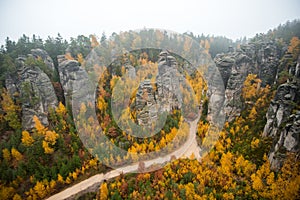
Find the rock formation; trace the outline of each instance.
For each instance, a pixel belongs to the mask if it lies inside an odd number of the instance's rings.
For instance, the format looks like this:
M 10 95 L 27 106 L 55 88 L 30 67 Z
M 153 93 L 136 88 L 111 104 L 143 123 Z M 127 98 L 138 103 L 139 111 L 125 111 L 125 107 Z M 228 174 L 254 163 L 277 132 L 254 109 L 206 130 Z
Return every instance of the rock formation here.
M 262 81 L 262 85 L 272 85 L 278 81 L 279 75 L 283 70 L 287 69 L 290 78 L 278 87 L 276 94 L 269 107 L 266 116 L 267 122 L 264 128 L 263 137 L 273 137 L 273 145 L 269 155 L 269 159 L 273 169 L 280 169 L 287 151 L 294 152 L 299 152 L 300 148 L 300 112 L 295 105 L 299 105 L 300 88 L 299 83 L 300 73 L 300 56 L 296 64 L 290 65 L 291 56 L 288 52 L 283 56 L 284 48 L 277 44 L 276 41 L 258 41 L 258 42 L 242 45 L 240 50 L 233 52 L 231 51 L 225 54 L 220 54 L 215 57 L 215 62 L 222 76 L 225 87 L 225 110 L 228 121 L 232 121 L 236 116 L 239 116 L 243 107 L 241 96 L 243 82 L 249 73 L 257 74 Z
M 31 51 L 31 55 L 36 59 L 41 58 L 44 62 L 49 70 L 53 73 L 54 73 L 55 69 L 55 67 L 52 59 L 45 50 L 39 49 L 32 49 Z
M 43 125 L 48 125 L 48 119 L 47 117 L 49 108 L 54 108 L 57 104 L 57 98 L 51 82 L 47 74 L 42 71 L 38 66 L 28 66 L 23 62 L 27 59 L 24 57 L 19 57 L 17 60 L 19 64 L 18 72 L 18 76 L 8 76 L 6 80 L 6 87 L 11 96 L 13 96 L 17 93 L 19 93 L 21 98 L 22 104 L 22 125 L 23 129 L 30 129 L 34 127 L 33 116 L 35 115 L 39 118 Z
M 87 72 L 82 68 L 76 60 L 67 60 L 64 55 L 60 55 L 59 57 L 58 55 L 58 69 L 60 80 L 60 82 L 64 91 L 64 95 L 65 97 L 66 103 L 71 103 L 72 99 L 76 98 L 77 101 L 84 101 L 87 99 L 85 98 L 90 98 L 91 92 L 91 85 L 89 85 L 89 80 Z
M 226 103 L 225 104 L 225 111 L 228 118 L 227 121 L 232 121 L 235 117 L 240 115 L 241 109 L 243 109 L 241 98 L 241 92 L 242 86 L 248 74 L 252 73 L 257 74 L 262 81 L 263 86 L 267 84 L 271 85 L 275 82 L 276 75 L 278 72 L 279 59 L 283 55 L 281 55 L 283 50 L 277 45 L 275 41 L 270 41 L 268 42 L 260 42 L 250 43 L 246 45 L 241 45 L 241 49 L 235 52 L 229 52 L 224 54 L 220 54 L 216 56 L 214 60 L 222 76 L 225 88 Z
M 134 109 L 136 109 L 137 117 L 137 121 L 139 125 L 149 125 L 157 120 L 158 114 L 159 105 L 157 101 L 157 94 L 155 90 L 153 88 L 149 79 L 147 79 L 140 83 L 136 96 L 136 100 Z
M 216 55 L 215 62 L 222 76 L 225 88 L 225 95 L 226 99 L 225 106 L 225 111 L 227 115 L 229 121 L 233 120 L 237 116 L 240 114 L 242 107 L 241 95 L 243 83 L 249 73 L 254 73 L 255 69 L 254 69 L 250 58 L 243 52 L 239 51 L 240 52 L 233 52 L 226 54 Z
M 277 89 L 275 97 L 272 101 L 268 109 L 266 116 L 267 122 L 264 128 L 263 137 L 273 137 L 273 145 L 271 150 L 269 154 L 269 158 L 271 165 L 273 169 L 278 169 L 280 168 L 285 157 L 286 151 L 293 152 L 300 152 L 300 109 L 295 106 L 300 104 L 300 85 L 298 80 L 292 78 L 292 80 L 288 80 L 287 83 L 281 84 Z M 291 76 L 299 78 L 298 70 L 299 64 L 299 58 L 297 63 L 289 68 L 289 72 Z
M 157 84 L 157 88 L 158 92 L 157 93 L 160 103 L 161 107 L 160 110 L 169 112 L 170 111 L 175 108 L 179 108 L 180 109 L 182 105 L 182 93 L 180 90 L 180 86 L 183 82 L 183 78 L 178 74 L 177 69 L 177 62 L 175 58 L 168 53 L 164 51 L 163 51 L 159 54 L 158 67 L 158 74 L 156 78 Z
M 168 53 L 163 51 L 159 54 L 158 67 L 158 73 L 156 77 L 155 87 L 154 89 L 149 79 L 147 79 L 140 83 L 136 97 L 135 106 L 137 113 L 137 118 L 138 124 L 143 125 L 149 125 L 157 120 L 158 114 L 164 112 L 164 111 L 169 112 L 175 108 L 181 108 L 182 104 L 182 95 L 180 89 L 180 84 L 182 83 L 182 79 L 177 73 L 177 63 L 175 58 Z M 134 70 L 128 67 L 130 76 L 134 76 L 132 71 Z

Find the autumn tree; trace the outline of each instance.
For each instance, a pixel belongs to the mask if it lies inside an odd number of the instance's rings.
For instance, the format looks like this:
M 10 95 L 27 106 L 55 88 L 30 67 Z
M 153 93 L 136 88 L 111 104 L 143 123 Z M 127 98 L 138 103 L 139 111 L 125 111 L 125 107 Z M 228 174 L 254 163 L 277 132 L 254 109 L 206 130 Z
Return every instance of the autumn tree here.
M 2 92 L 1 96 L 2 98 L 1 105 L 4 112 L 4 118 L 8 123 L 9 126 L 14 129 L 17 130 L 21 128 L 21 124 L 18 114 L 20 111 L 20 107 L 16 105 L 8 93 L 6 89 L 3 89 Z
M 244 82 L 242 91 L 242 95 L 245 100 L 249 100 L 253 99 L 256 95 L 258 90 L 258 87 L 261 82 L 261 80 L 257 78 L 257 75 L 255 74 L 249 74 Z
M 22 130 L 22 140 L 21 138 L 22 144 L 24 144 L 26 146 L 31 146 L 33 144 L 34 140 L 33 138 L 28 131 L 24 130 L 23 132 Z
M 292 39 L 290 41 L 290 45 L 288 47 L 288 52 L 293 54 L 293 58 L 296 59 L 297 59 L 300 53 L 300 41 L 298 37 L 292 37 Z
M 107 200 L 108 198 L 109 193 L 106 181 L 105 181 L 101 184 L 100 189 L 99 193 L 100 191 L 100 196 L 99 200 Z
M 42 142 L 42 146 L 46 154 L 52 154 L 54 151 L 53 147 L 51 146 L 55 145 L 56 141 L 59 136 L 55 131 L 51 131 L 47 128 L 43 126 L 37 116 L 35 116 L 34 115 L 33 120 L 35 123 L 35 127 L 37 131 L 38 135 L 42 136 L 44 140 Z
M 78 54 L 77 55 L 77 60 L 82 66 L 84 62 L 84 60 L 83 55 L 80 53 Z
M 70 52 L 68 52 L 65 54 L 65 58 L 68 60 L 75 60 L 74 57 L 73 58 Z

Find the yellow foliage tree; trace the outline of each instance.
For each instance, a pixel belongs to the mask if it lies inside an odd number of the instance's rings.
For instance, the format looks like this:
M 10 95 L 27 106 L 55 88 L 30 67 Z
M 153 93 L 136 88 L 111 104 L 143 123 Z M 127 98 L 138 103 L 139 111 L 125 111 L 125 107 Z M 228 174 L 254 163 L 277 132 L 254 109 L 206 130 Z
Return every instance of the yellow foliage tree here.
M 39 197 L 42 199 L 47 195 L 47 192 L 44 184 L 42 183 L 44 182 L 41 182 L 37 181 L 36 185 L 34 187 L 34 191 L 38 196 Z
M 44 133 L 46 129 L 41 123 L 39 119 L 36 115 L 33 116 L 33 120 L 35 123 L 35 128 L 37 131 L 39 135 L 43 135 L 43 133 Z
M 47 128 L 43 126 L 38 118 L 39 117 L 34 116 L 33 119 L 35 123 L 35 127 L 39 135 L 44 137 L 44 139 L 42 143 L 42 147 L 44 148 L 44 152 L 47 154 L 52 154 L 54 151 L 54 149 L 48 145 L 55 145 L 56 141 L 59 136 L 55 131 L 51 131 L 47 129 Z
M 292 53 L 293 54 L 293 58 L 296 59 L 297 59 L 298 55 L 299 57 L 300 51 L 300 41 L 298 37 L 292 37 L 291 41 L 290 39 L 290 44 L 288 48 L 288 52 Z
M 22 160 L 23 156 L 22 155 L 17 149 L 13 148 L 11 150 L 11 154 L 13 158 L 17 161 L 18 161 Z
M 67 52 L 65 55 L 65 58 L 68 60 L 76 60 L 72 57 L 71 53 Z
M 252 100 L 257 96 L 261 81 L 262 80 L 258 79 L 256 74 L 249 74 L 244 82 L 243 86 L 242 93 L 243 98 L 247 101 L 251 101 Z
M 80 64 L 83 65 L 84 61 L 83 55 L 80 53 L 78 54 L 77 55 L 77 59 Z
M 15 192 L 15 189 L 14 188 L 10 186 L 11 187 L 7 187 L 1 184 L 0 185 L 0 199 L 11 199 L 13 196 Z
M 22 140 L 21 138 L 22 144 L 24 144 L 26 146 L 30 146 L 34 143 L 34 139 L 33 138 L 28 131 L 24 130 L 23 132 L 22 130 Z
M 57 177 L 57 182 L 62 183 L 63 185 L 64 181 L 64 179 L 63 178 L 59 173 Z
M 47 142 L 52 145 L 55 145 L 56 141 L 56 139 L 57 139 L 59 135 L 53 131 L 46 131 L 45 134 L 45 138 L 44 138 L 46 142 Z
M 15 194 L 13 197 L 13 200 L 22 200 L 22 198 L 19 194 Z
M 249 117 L 249 118 L 251 121 L 255 121 L 257 114 L 256 108 L 254 107 L 253 106 L 250 112 Z
M 42 146 L 43 148 L 45 153 L 48 154 L 52 154 L 54 151 L 54 149 L 50 147 L 49 148 L 49 143 L 48 143 L 45 141 L 42 142 Z
M 5 161 L 9 162 L 11 160 L 11 156 L 10 151 L 6 148 L 2 150 L 3 157 Z
M 57 108 L 56 109 L 56 113 L 60 115 L 60 116 L 64 116 L 65 115 L 67 111 L 65 107 L 62 103 L 63 102 L 59 102 L 59 104 Z
M 98 46 L 99 46 L 99 41 L 98 43 L 97 39 L 95 35 L 90 35 L 91 39 L 91 44 L 92 48 L 94 48 Z
M 18 117 L 18 114 L 16 114 L 20 111 L 20 107 L 16 105 L 8 93 L 7 90 L 3 89 L 1 96 L 2 98 L 1 105 L 4 112 L 4 118 L 8 123 L 8 125 L 12 128 L 16 130 L 21 128 L 21 123 Z
M 107 184 L 106 182 L 103 182 L 100 187 L 100 198 L 98 199 L 103 200 L 107 200 L 108 198 L 108 193 L 109 195 L 108 191 Z

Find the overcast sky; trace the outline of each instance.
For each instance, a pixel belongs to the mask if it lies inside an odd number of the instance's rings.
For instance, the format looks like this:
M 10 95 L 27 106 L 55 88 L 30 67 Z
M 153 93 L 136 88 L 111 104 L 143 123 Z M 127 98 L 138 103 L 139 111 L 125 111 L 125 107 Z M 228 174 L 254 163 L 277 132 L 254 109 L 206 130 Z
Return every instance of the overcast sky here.
M 82 0 L 0 0 L 0 44 L 3 44 L 7 36 L 15 40 L 24 34 L 31 36 L 34 34 L 41 36 L 44 40 L 48 35 L 56 36 L 58 32 L 65 38 L 74 37 L 80 34 L 97 34 L 99 37 L 104 30 L 108 35 L 113 32 L 117 32 L 145 28 L 155 28 L 166 29 L 182 33 L 188 31 L 198 34 L 204 33 L 205 34 L 226 36 L 234 40 L 243 36 L 252 37 L 257 33 L 266 32 L 271 29 L 286 21 L 300 18 L 300 0 L 204 0 L 185 0 L 179 1 L 173 0 L 169 1 L 163 0 Z

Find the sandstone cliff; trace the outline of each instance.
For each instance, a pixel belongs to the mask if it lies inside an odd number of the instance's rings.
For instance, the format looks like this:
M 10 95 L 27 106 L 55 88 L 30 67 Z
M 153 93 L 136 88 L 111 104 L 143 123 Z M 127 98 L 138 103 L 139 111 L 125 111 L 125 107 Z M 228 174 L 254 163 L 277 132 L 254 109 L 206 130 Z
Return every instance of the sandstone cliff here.
M 274 82 L 278 73 L 279 58 L 280 60 L 283 49 L 277 45 L 276 41 L 270 41 L 266 42 L 262 41 L 260 42 L 250 43 L 246 45 L 242 45 L 240 49 L 234 52 L 230 52 L 222 54 L 217 55 L 214 60 L 222 76 L 225 88 L 226 103 L 225 104 L 225 111 L 228 118 L 228 121 L 232 121 L 235 117 L 240 115 L 241 111 L 243 108 L 241 97 L 241 92 L 242 86 L 248 74 L 258 74 L 258 76 L 262 81 L 263 86 L 267 84 L 271 86 Z
M 272 168 L 279 169 L 282 165 L 284 159 L 287 152 L 300 152 L 300 112 L 299 108 L 300 102 L 300 86 L 299 75 L 300 55 L 298 61 L 292 65 L 289 65 L 289 69 L 288 69 L 290 77 L 287 82 L 280 85 L 277 89 L 276 94 L 269 107 L 266 116 L 267 122 L 264 128 L 263 137 L 273 137 L 273 143 L 272 148 L 269 155 L 269 159 L 271 163 Z M 285 56 L 281 62 L 286 63 L 285 60 L 289 58 L 289 56 Z
M 44 125 L 48 125 L 48 119 L 47 117 L 49 108 L 55 108 L 57 104 L 57 98 L 54 89 L 50 80 L 46 73 L 41 70 L 38 66 L 30 66 L 25 63 L 26 57 L 19 57 L 17 60 L 18 64 L 18 68 L 17 75 L 8 75 L 5 83 L 7 89 L 9 93 L 13 96 L 17 93 L 19 93 L 21 98 L 22 106 L 22 125 L 23 129 L 30 129 L 34 127 L 33 116 L 36 115 Z M 42 51 L 45 58 L 49 58 L 48 54 Z M 53 63 L 50 59 L 48 63 L 52 68 Z M 32 50 L 33 54 L 36 50 Z

